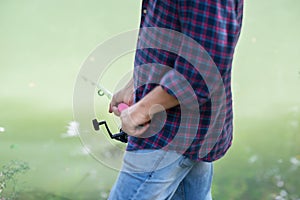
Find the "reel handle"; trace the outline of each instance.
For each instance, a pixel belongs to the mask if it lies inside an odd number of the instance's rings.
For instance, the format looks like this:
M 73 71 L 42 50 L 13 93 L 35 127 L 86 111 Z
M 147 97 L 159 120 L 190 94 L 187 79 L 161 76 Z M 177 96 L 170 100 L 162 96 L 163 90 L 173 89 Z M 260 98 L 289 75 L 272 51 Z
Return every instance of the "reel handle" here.
M 111 139 L 114 139 L 120 141 L 124 143 L 127 143 L 128 141 L 128 136 L 124 131 L 123 133 L 121 129 L 120 132 L 115 134 L 112 134 L 106 122 L 107 121 L 100 121 L 99 123 L 97 119 L 93 119 L 92 122 L 93 126 L 96 131 L 99 131 L 101 125 L 105 125 L 105 127 Z M 124 103 L 120 103 L 118 106 L 119 113 L 120 112 L 121 112 L 129 107 L 128 105 Z

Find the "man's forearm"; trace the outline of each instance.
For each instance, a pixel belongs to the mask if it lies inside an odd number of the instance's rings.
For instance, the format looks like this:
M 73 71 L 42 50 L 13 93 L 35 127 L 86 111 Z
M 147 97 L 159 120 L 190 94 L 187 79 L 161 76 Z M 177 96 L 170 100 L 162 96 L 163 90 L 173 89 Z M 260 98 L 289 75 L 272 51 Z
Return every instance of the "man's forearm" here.
M 164 91 L 161 86 L 154 87 L 154 89 L 135 104 L 134 104 L 127 109 L 122 112 L 120 116 L 122 124 L 122 130 L 128 134 L 132 136 L 138 137 L 142 137 L 143 133 L 146 131 L 149 126 L 149 122 L 154 114 L 165 110 L 173 107 L 179 104 L 176 98 Z
M 138 102 L 136 106 L 137 106 L 137 110 L 145 115 L 147 115 L 151 118 L 152 115 L 154 114 L 173 107 L 178 105 L 179 103 L 177 99 L 173 96 L 167 93 L 161 86 L 157 86 L 149 93 Z
M 131 78 L 128 83 L 127 83 L 123 89 L 131 91 L 133 94 L 134 90 L 134 83 L 133 78 Z

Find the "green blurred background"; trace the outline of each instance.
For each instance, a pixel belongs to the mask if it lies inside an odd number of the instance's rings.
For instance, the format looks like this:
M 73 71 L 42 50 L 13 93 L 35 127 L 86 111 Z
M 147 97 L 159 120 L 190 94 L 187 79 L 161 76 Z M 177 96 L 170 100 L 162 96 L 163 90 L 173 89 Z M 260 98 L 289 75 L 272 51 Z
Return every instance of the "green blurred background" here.
M 74 84 L 82 63 L 96 46 L 115 35 L 138 27 L 139 23 L 141 1 L 135 0 L 111 1 L 81 0 L 48 1 L 44 0 L 0 0 L 0 146 L 0 167 L 7 164 L 11 160 L 20 160 L 29 163 L 30 170 L 17 178 L 18 199 L 105 199 L 116 177 L 118 172 L 103 165 L 87 154 L 78 137 L 61 137 L 65 134 L 74 128 L 72 105 L 72 99 Z M 213 188 L 214 199 L 220 200 L 250 199 L 300 199 L 300 89 L 300 46 L 300 0 L 279 0 L 265 1 L 253 0 L 245 2 L 245 11 L 243 29 L 234 60 L 233 83 L 235 117 L 234 144 L 226 156 L 215 164 L 215 174 Z M 116 63 L 118 68 L 132 69 L 131 56 L 125 61 Z M 7 182 L 7 187 L 2 194 L 8 198 L 12 192 L 13 182 Z M 106 81 L 106 86 L 117 84 Z M 105 118 L 113 118 L 108 113 Z M 109 105 L 107 100 L 103 105 Z

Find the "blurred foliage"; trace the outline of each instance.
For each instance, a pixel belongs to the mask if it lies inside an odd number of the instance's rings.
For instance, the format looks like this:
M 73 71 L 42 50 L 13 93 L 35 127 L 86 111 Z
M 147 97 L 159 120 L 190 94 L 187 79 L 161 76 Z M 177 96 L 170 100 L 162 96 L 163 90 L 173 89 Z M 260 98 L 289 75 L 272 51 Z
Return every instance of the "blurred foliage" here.
M 28 164 L 26 162 L 15 160 L 13 160 L 8 163 L 2 166 L 2 168 L 0 172 L 0 198 L 4 200 L 12 200 L 17 198 L 18 193 L 17 189 L 18 185 L 20 187 L 18 184 L 18 176 L 25 173 L 30 169 Z

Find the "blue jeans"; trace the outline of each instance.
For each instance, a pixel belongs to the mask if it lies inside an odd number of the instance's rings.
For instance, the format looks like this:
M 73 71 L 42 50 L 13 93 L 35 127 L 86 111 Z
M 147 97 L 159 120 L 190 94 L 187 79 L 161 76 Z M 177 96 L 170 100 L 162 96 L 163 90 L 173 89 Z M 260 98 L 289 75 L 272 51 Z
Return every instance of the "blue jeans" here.
M 211 200 L 211 185 L 213 173 L 213 167 L 212 163 L 204 162 L 195 162 L 186 157 L 172 151 L 154 150 L 140 150 L 132 152 L 126 152 L 124 156 L 122 169 L 119 174 L 118 178 L 110 193 L 109 200 Z

